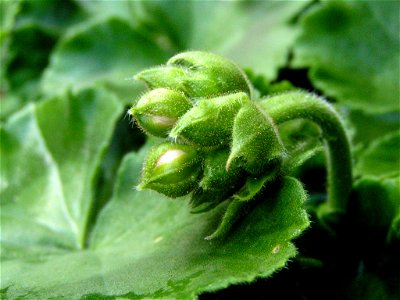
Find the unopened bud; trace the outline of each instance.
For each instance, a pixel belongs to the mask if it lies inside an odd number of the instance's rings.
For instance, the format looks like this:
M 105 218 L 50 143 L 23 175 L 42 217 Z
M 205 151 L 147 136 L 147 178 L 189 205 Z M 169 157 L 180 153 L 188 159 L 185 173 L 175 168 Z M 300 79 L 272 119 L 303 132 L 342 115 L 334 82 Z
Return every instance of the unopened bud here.
M 191 101 L 180 92 L 175 91 L 162 88 L 158 88 L 149 92 L 142 97 L 135 106 L 130 109 L 129 112 L 135 119 L 140 127 L 146 132 L 155 136 L 166 137 L 177 121 L 180 116 L 181 116 L 192 107 Z
M 231 94 L 210 99 L 199 100 L 194 107 L 183 116 L 179 120 L 171 131 L 169 136 L 174 139 L 186 143 L 204 147 L 215 147 L 228 146 L 230 141 L 233 124 L 235 116 L 243 105 L 251 101 L 245 93 L 239 93 Z
M 136 75 L 135 79 L 145 81 L 150 88 L 156 88 L 163 87 L 184 92 L 186 96 L 194 99 L 207 97 L 205 98 L 213 97 L 229 93 L 244 92 L 251 97 L 251 85 L 244 72 L 235 64 L 229 60 L 218 55 L 199 51 L 186 52 L 176 55 L 169 60 L 166 65 L 145 70 Z
M 165 143 L 158 146 L 151 151 L 145 163 L 141 182 L 137 189 L 151 189 L 173 198 L 183 196 L 191 192 L 197 184 L 201 169 L 201 157 L 196 150 L 189 146 L 169 143 Z

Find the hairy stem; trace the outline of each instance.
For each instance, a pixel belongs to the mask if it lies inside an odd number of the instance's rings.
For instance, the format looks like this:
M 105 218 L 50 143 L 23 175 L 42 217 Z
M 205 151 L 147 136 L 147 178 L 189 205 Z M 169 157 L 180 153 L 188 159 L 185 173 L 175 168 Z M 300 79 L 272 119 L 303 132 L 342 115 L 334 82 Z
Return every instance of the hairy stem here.
M 352 185 L 351 160 L 350 144 L 345 131 L 343 123 L 340 117 L 331 105 L 325 101 L 312 94 L 296 91 L 267 98 L 259 102 L 260 106 L 268 113 L 277 125 L 295 119 L 306 119 L 314 122 L 322 129 L 323 135 L 326 145 L 328 176 L 328 196 L 327 207 L 329 211 L 342 213 L 346 210 L 347 202 Z

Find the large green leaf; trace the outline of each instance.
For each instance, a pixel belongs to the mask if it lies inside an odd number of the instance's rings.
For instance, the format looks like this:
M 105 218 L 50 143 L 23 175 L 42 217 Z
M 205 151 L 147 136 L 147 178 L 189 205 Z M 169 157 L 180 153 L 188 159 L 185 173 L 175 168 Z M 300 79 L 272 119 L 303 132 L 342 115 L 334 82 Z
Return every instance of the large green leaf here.
M 203 238 L 214 230 L 219 221 L 223 206 L 204 214 L 192 215 L 186 198 L 172 200 L 154 192 L 139 192 L 133 189 L 139 178 L 143 159 L 148 150 L 146 146 L 140 153 L 127 155 L 121 166 L 112 199 L 98 218 L 87 249 L 78 251 L 46 246 L 57 238 L 61 243 L 66 236 L 51 236 L 43 233 L 42 238 L 33 242 L 16 235 L 13 241 L 5 240 L 3 244 L 2 278 L 1 285 L 4 296 L 13 299 L 45 299 L 52 298 L 84 299 L 103 298 L 120 295 L 130 299 L 155 298 L 191 299 L 201 292 L 219 289 L 234 283 L 251 281 L 260 276 L 266 277 L 286 264 L 287 260 L 295 255 L 296 251 L 290 240 L 299 235 L 308 225 L 307 215 L 303 207 L 306 195 L 299 182 L 291 178 L 285 178 L 278 192 L 269 192 L 270 197 L 256 205 L 224 240 L 208 241 Z M 16 218 L 30 220 L 19 227 L 23 230 L 35 223 L 27 211 L 3 210 L 2 227 L 11 233 L 14 229 L 10 214 Z M 53 212 L 49 206 L 45 215 L 52 218 L 66 218 L 58 212 L 56 205 Z M 43 207 L 36 197 L 29 206 Z M 42 189 L 52 185 L 50 177 Z M 85 152 L 79 151 L 74 157 L 80 157 Z M 64 161 L 70 161 L 71 157 L 66 156 Z M 78 196 L 77 201 L 86 201 Z
M 400 155 L 399 151 L 400 147 L 400 131 L 397 130 L 393 132 L 377 139 L 369 145 L 358 155 L 355 171 L 357 175 L 383 177 L 394 176 L 400 174 Z
M 86 229 L 93 200 L 93 184 L 102 154 L 109 141 L 113 126 L 121 111 L 118 101 L 107 92 L 88 90 L 81 93 L 48 100 L 37 106 L 32 105 L 12 117 L 1 129 L 1 233 L 2 242 L 8 247 L 40 247 L 78 249 L 85 247 Z M 5 255 L 14 255 L 14 253 L 6 251 Z
M 276 77 L 278 69 L 286 64 L 290 48 L 297 34 L 295 27 L 290 25 L 291 21 L 309 1 L 220 1 L 216 2 L 204 1 L 194 1 L 192 9 L 192 21 L 191 32 L 187 46 L 193 49 L 199 49 L 216 52 L 232 59 L 242 67 L 250 68 L 253 72 L 261 74 L 270 81 Z
M 69 88 L 76 90 L 91 86 L 97 82 L 101 82 L 117 93 L 125 103 L 130 103 L 144 87 L 132 79 L 133 75 L 143 69 L 164 62 L 167 58 L 166 53 L 150 40 L 140 33 L 134 30 L 129 24 L 122 20 L 112 18 L 95 23 L 87 23 L 71 31 L 52 54 L 49 68 L 46 71 L 42 83 L 42 87 L 45 93 L 50 95 L 58 93 L 64 89 Z
M 400 86 L 400 56 L 399 16 L 400 2 L 396 1 L 325 1 L 321 3 L 304 18 L 302 24 L 302 33 L 295 46 L 294 67 L 311 67 L 310 77 L 313 83 L 325 93 L 350 106 L 374 113 L 399 110 Z
M 367 113 L 357 110 L 351 110 L 348 116 L 349 126 L 352 132 L 352 141 L 354 145 L 364 146 L 372 142 L 378 137 L 380 137 L 396 130 L 400 128 L 400 112 L 394 112 L 381 114 Z
M 396 227 L 396 218 L 398 218 L 400 214 L 400 176 L 398 175 L 394 177 L 381 179 L 374 177 L 367 177 L 363 178 L 356 183 L 354 189 L 354 196 L 351 204 L 356 212 L 352 212 L 353 222 L 361 228 L 360 235 L 366 235 L 370 237 L 370 239 L 364 239 L 367 241 L 371 240 L 375 233 L 383 230 L 383 237 L 390 239 L 394 237 L 400 238 L 400 228 Z

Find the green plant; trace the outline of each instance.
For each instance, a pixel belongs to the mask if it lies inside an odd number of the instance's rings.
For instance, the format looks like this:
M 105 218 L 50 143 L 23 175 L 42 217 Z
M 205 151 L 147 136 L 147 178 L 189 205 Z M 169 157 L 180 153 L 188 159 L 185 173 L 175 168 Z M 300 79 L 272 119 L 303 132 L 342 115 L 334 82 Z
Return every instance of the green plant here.
M 177 197 L 189 194 L 193 212 L 204 212 L 227 200 L 229 202 L 219 227 L 206 239 L 212 239 L 225 235 L 233 224 L 243 207 L 248 206 L 248 201 L 259 198 L 262 189 L 269 189 L 269 184 L 292 172 L 290 162 L 296 158 L 287 153 L 278 131 L 279 124 L 299 118 L 315 122 L 321 129 L 323 138 L 326 144 L 326 155 L 328 162 L 328 201 L 319 208 L 320 218 L 332 221 L 345 214 L 348 198 L 352 185 L 350 146 L 343 122 L 330 104 L 314 95 L 299 91 L 291 91 L 261 99 L 250 99 L 253 88 L 246 76 L 233 62 L 214 54 L 203 52 L 185 52 L 172 57 L 166 65 L 140 72 L 135 78 L 145 81 L 148 86 L 155 89 L 142 96 L 137 105 L 128 111 L 138 122 L 143 130 L 160 137 L 167 137 L 175 142 L 162 144 L 154 148 L 145 162 L 140 188 L 150 188 L 171 197 Z M 252 195 L 248 195 L 249 185 L 253 186 Z
M 335 299 L 399 299 L 400 182 L 399 33 L 399 1 L 140 1 L 22 0 L 0 2 L 0 217 L 1 299 L 230 299 L 234 298 Z M 189 59 L 174 59 L 171 66 L 161 65 L 178 53 L 185 56 L 189 50 L 199 50 L 228 58 L 210 72 L 192 67 Z M 341 128 L 346 130 L 351 145 L 352 169 L 348 170 L 347 147 L 341 148 L 330 137 L 338 138 L 346 145 Z M 299 117 L 312 106 L 325 112 L 322 124 L 317 115 L 307 114 L 311 121 Z M 227 67 L 228 83 L 208 77 Z M 189 73 L 198 81 L 189 86 L 181 85 Z M 141 130 L 132 124 L 126 112 L 134 104 L 130 111 Z M 252 145 L 251 153 L 237 141 L 245 141 Z M 351 190 L 347 197 L 350 170 L 353 178 Z M 260 136 L 254 135 L 254 124 L 259 124 Z M 166 196 L 145 187 L 165 191 Z M 297 111 L 299 102 L 308 107 Z M 324 128 L 327 120 L 335 125 Z M 152 86 L 146 90 L 146 79 Z M 219 127 L 216 133 L 207 129 Z M 161 87 L 168 82 L 174 87 Z

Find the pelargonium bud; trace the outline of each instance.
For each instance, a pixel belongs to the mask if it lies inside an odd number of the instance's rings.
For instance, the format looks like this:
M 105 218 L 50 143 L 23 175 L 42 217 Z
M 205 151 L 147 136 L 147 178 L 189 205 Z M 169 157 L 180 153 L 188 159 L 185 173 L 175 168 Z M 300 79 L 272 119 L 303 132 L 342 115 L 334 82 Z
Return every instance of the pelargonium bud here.
M 226 146 L 230 143 L 231 134 L 235 116 L 243 105 L 250 101 L 246 93 L 240 92 L 239 93 L 231 94 L 210 99 L 203 99 L 198 101 L 195 106 L 179 119 L 175 126 L 171 131 L 169 136 L 174 139 L 186 143 L 204 147 Z
M 248 103 L 241 108 L 236 117 L 234 123 L 232 134 L 232 142 L 231 151 L 226 166 L 227 170 L 236 165 L 242 166 L 245 170 L 254 175 L 260 175 L 272 165 L 280 168 L 280 163 L 285 155 L 285 150 L 275 126 L 272 120 L 265 111 L 258 109 L 254 103 Z
M 185 114 L 192 106 L 191 101 L 183 95 L 183 93 L 163 88 L 159 88 L 151 91 L 142 96 L 135 106 L 130 109 L 129 112 L 135 119 L 139 126 L 146 132 L 155 136 L 162 137 L 166 137 L 177 121 L 179 117 Z
M 145 70 L 136 75 L 135 79 L 145 81 L 150 88 L 156 88 L 163 87 L 181 91 L 191 98 L 208 98 L 223 95 L 228 93 L 243 92 L 251 97 L 251 85 L 244 72 L 233 62 L 225 58 L 215 54 L 198 51 L 186 52 L 174 56 L 168 61 L 166 65 Z
M 191 192 L 196 187 L 201 168 L 201 156 L 192 146 L 169 143 L 164 143 L 152 149 L 144 165 L 141 182 L 138 187 L 138 189 L 151 189 L 173 198 L 183 196 Z

